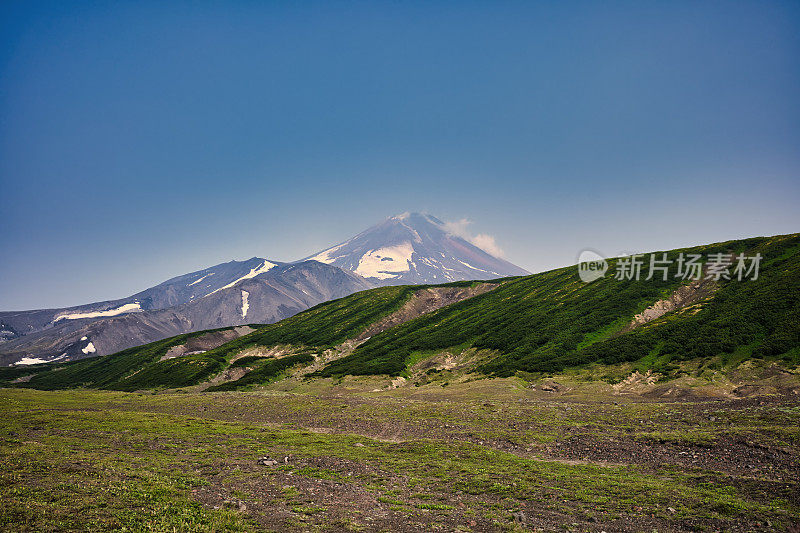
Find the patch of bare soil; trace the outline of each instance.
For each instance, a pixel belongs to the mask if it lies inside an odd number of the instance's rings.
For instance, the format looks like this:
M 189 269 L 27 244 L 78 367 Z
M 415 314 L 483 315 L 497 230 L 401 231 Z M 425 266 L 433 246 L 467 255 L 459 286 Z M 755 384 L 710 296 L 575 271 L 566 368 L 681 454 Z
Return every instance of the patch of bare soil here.
M 571 388 L 552 380 L 546 380 L 536 385 L 531 386 L 531 390 L 539 390 L 544 392 L 558 394 L 562 394 L 571 390 Z
M 387 531 L 410 532 L 439 530 L 452 531 L 462 528 L 480 531 L 503 531 L 499 524 L 494 524 L 492 520 L 469 513 L 465 501 L 473 498 L 466 494 L 442 495 L 454 509 L 446 514 L 419 511 L 410 515 L 407 509 L 400 510 L 397 505 L 364 486 L 364 480 L 375 479 L 386 485 L 406 486 L 409 481 L 399 474 L 378 469 L 371 465 L 340 458 L 323 456 L 311 458 L 289 458 L 288 468 L 280 461 L 278 467 L 260 466 L 255 462 L 221 462 L 201 473 L 211 484 L 192 492 L 198 502 L 213 508 L 234 507 L 246 513 L 267 531 L 308 531 L 320 528 L 335 531 Z M 332 479 L 321 479 L 297 474 L 297 470 L 318 469 L 335 474 Z M 407 494 L 398 494 L 391 499 L 410 498 L 413 491 L 409 489 Z M 233 492 L 245 496 L 238 499 Z M 230 481 L 235 471 L 235 482 Z
M 670 312 L 696 304 L 707 298 L 712 296 L 719 286 L 713 280 L 704 278 L 693 281 L 687 285 L 684 285 L 675 290 L 668 298 L 659 300 L 639 314 L 635 315 L 631 323 L 620 331 L 619 335 L 628 332 L 642 325 L 652 321 Z
M 254 331 L 250 326 L 241 326 L 226 330 L 210 332 L 199 336 L 188 339 L 186 343 L 171 347 L 159 361 L 162 361 L 186 355 L 197 353 L 201 353 L 218 347 L 224 344 Z
M 612 388 L 616 394 L 629 393 L 640 393 L 650 386 L 654 384 L 659 380 L 660 376 L 649 370 L 644 374 L 635 371 L 619 383 L 612 385 Z
M 203 391 L 212 386 L 220 384 L 224 382 L 235 381 L 243 377 L 253 369 L 245 367 L 233 367 L 225 370 L 215 376 L 210 380 L 199 385 L 196 390 L 199 391 Z
M 373 324 L 355 338 L 355 340 L 364 340 L 386 330 L 443 307 L 491 291 L 500 285 L 495 283 L 480 283 L 469 287 L 433 287 L 419 290 L 398 310 Z
M 263 346 L 256 346 L 242 350 L 236 354 L 230 359 L 230 364 L 245 357 L 279 358 L 294 354 L 303 349 L 300 347 L 289 345 L 278 345 L 269 347 Z
M 508 505 L 503 496 L 486 494 L 474 495 L 461 491 L 427 489 L 421 500 L 407 477 L 399 473 L 382 470 L 370 464 L 329 456 L 305 458 L 290 457 L 287 464 L 280 459 L 277 466 L 259 466 L 256 461 L 222 461 L 198 471 L 210 484 L 192 491 L 193 498 L 211 508 L 229 507 L 243 511 L 268 531 L 311 531 L 319 529 L 337 531 L 391 531 L 415 533 L 421 531 L 467 531 L 498 532 L 511 530 L 509 522 L 499 522 L 491 515 L 476 513 L 474 509 L 489 506 L 501 508 Z M 565 517 L 575 530 L 629 532 L 647 530 L 672 531 L 666 521 L 657 518 L 641 517 L 634 523 L 624 519 L 609 519 L 600 523 L 592 516 L 580 516 L 580 503 L 563 501 L 563 508 L 573 508 L 567 518 L 563 512 L 557 512 L 528 501 L 520 510 L 508 509 L 508 518 L 515 523 L 519 531 L 554 531 L 565 527 Z M 385 486 L 405 487 L 388 498 L 365 486 L 364 481 L 374 480 Z M 336 477 L 322 479 L 298 474 L 304 470 L 332 472 Z M 443 513 L 423 508 L 431 502 L 436 502 L 447 510 Z M 415 509 L 407 504 L 417 501 L 422 509 Z

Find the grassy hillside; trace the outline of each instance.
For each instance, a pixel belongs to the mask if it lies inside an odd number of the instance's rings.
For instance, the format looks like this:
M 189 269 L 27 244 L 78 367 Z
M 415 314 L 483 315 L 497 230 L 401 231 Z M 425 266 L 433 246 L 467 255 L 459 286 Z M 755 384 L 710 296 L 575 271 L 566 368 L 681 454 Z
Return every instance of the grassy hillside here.
M 779 359 L 791 365 L 800 364 L 800 234 L 763 238 L 756 238 L 672 251 L 667 256 L 675 260 L 679 253 L 702 253 L 704 261 L 713 253 L 762 255 L 758 280 L 720 280 L 708 287 L 709 295 L 689 307 L 672 312 L 634 329 L 628 327 L 633 317 L 659 300 L 666 298 L 688 282 L 676 276 L 678 263 L 674 262 L 665 281 L 659 276 L 647 281 L 647 262 L 640 280 L 616 280 L 614 275 L 619 259 L 611 260 L 606 276 L 589 284 L 581 282 L 574 266 L 525 277 L 508 279 L 496 289 L 443 308 L 376 334 L 346 357 L 334 361 L 315 373 L 318 378 L 349 375 L 403 374 L 414 363 L 431 354 L 450 348 L 472 348 L 496 355 L 473 369 L 485 374 L 506 377 L 518 372 L 551 373 L 592 363 L 609 364 L 638 361 L 637 368 L 652 369 L 667 375 L 677 369 L 676 362 L 702 358 L 712 365 L 735 365 L 749 357 Z M 104 357 L 49 367 L 1 369 L 0 380 L 9 383 L 27 373 L 36 373 L 28 382 L 15 385 L 49 390 L 79 386 L 119 390 L 184 387 L 200 383 L 229 368 L 233 356 L 250 349 L 290 345 L 289 356 L 283 359 L 247 358 L 232 364 L 253 369 L 238 381 L 218 384 L 216 390 L 231 390 L 276 380 L 288 368 L 313 362 L 313 355 L 353 338 L 377 321 L 401 307 L 421 285 L 371 289 L 320 305 L 278 323 L 261 327 L 252 333 L 204 353 L 159 361 L 169 348 L 203 332 L 172 338 Z
M 80 387 L 126 390 L 136 390 L 142 384 L 153 386 L 191 383 L 200 378 L 217 372 L 223 368 L 225 360 L 204 354 L 173 359 L 161 362 L 158 361 L 172 347 L 181 344 L 192 338 L 209 332 L 203 331 L 178 336 L 132 348 L 107 356 L 80 360 L 63 364 L 37 365 L 33 367 L 13 367 L 0 369 L 0 381 L 10 382 L 22 376 L 34 374 L 30 381 L 18 385 L 47 390 Z
M 82 387 L 129 391 L 148 388 L 189 386 L 202 382 L 227 367 L 231 356 L 242 350 L 257 346 L 292 345 L 299 347 L 308 346 L 322 349 L 333 346 L 360 333 L 370 324 L 399 308 L 420 287 L 398 286 L 360 292 L 341 299 L 321 304 L 278 323 L 261 327 L 252 333 L 201 354 L 190 355 L 159 361 L 171 347 L 182 344 L 191 337 L 201 335 L 208 332 L 199 332 L 178 336 L 122 351 L 112 355 L 57 365 L 37 365 L 33 367 L 0 368 L 0 381 L 8 384 L 24 375 L 36 374 L 27 382 L 15 385 L 48 390 L 75 387 Z M 266 381 L 274 377 L 274 364 L 260 369 L 240 384 L 251 384 L 259 375 Z M 310 356 L 302 359 L 307 362 Z
M 609 273 L 603 278 L 588 284 L 579 280 L 575 266 L 517 279 L 490 292 L 445 308 L 374 336 L 349 356 L 334 362 L 320 372 L 320 376 L 379 374 L 397 375 L 404 371 L 413 353 L 466 345 L 495 350 L 501 355 L 479 369 L 486 373 L 507 377 L 518 371 L 551 372 L 589 363 L 614 363 L 648 358 L 656 369 L 668 370 L 672 360 L 720 356 L 725 361 L 746 357 L 780 357 L 796 365 L 800 359 L 800 237 L 796 235 L 757 238 L 673 251 L 667 257 L 676 258 L 679 252 L 709 254 L 720 252 L 744 253 L 749 256 L 759 253 L 764 257 L 758 280 L 720 280 L 715 296 L 687 312 L 674 312 L 628 333 L 620 333 L 633 316 L 686 282 L 674 277 L 678 265 L 673 265 L 666 282 L 659 278 L 617 281 L 613 275 L 618 261 L 610 261 Z

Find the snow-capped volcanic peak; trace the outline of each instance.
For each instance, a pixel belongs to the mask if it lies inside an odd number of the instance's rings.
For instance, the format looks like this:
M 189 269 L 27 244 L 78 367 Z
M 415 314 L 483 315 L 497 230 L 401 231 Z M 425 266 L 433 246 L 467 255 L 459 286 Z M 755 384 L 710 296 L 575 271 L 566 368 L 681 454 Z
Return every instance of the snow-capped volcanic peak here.
M 398 277 L 403 272 L 408 272 L 412 263 L 412 257 L 414 253 L 413 245 L 408 241 L 399 245 L 381 248 L 377 250 L 373 250 L 363 255 L 360 260 L 355 272 L 363 277 L 367 278 L 390 279 Z
M 529 273 L 504 260 L 494 256 L 451 231 L 449 225 L 432 216 L 418 213 L 404 213 L 390 218 L 350 239 L 308 258 L 349 270 L 369 279 L 387 284 L 440 283 L 473 279 L 488 279 L 516 275 L 524 275 Z

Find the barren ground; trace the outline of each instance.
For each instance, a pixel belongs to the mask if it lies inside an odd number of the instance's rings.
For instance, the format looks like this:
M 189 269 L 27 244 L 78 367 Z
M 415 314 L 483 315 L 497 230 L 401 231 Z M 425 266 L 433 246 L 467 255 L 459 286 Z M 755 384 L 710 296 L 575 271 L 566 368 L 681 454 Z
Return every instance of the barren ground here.
M 737 399 L 688 398 L 680 401 L 592 392 L 549 392 L 516 378 L 390 389 L 373 378 L 276 384 L 257 392 L 208 393 L 170 390 L 156 394 L 85 391 L 45 392 L 6 389 L 1 391 L 0 455 L 2 459 L 0 524 L 5 531 L 75 531 L 98 530 L 157 531 L 519 531 L 797 531 L 800 514 L 800 400 L 792 393 Z M 279 460 L 277 466 L 258 465 L 259 457 Z

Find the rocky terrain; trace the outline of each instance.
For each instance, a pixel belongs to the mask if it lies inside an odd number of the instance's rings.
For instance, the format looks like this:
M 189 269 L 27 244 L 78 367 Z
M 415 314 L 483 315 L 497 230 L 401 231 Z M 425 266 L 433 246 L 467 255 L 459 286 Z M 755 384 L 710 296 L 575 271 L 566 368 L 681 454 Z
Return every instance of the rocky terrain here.
M 141 310 L 112 317 L 68 320 L 60 320 L 41 330 L 0 344 L 0 365 L 22 361 L 26 363 L 56 361 L 64 362 L 113 353 L 124 349 L 184 333 L 201 330 L 247 324 L 262 324 L 276 322 L 319 303 L 373 287 L 371 283 L 356 275 L 331 266 L 312 261 L 294 264 L 276 265 L 262 272 L 248 276 L 263 266 L 263 261 L 234 281 L 230 287 L 210 285 L 206 288 L 208 294 L 181 304 L 161 309 Z M 202 279 L 201 272 L 191 278 Z
M 176 277 L 126 298 L 65 308 L 0 313 L 0 365 L 63 362 L 102 355 L 176 335 L 216 327 L 275 322 L 322 302 L 381 285 L 487 279 L 528 274 L 525 270 L 494 256 L 451 231 L 446 224 L 432 216 L 415 213 L 392 217 L 343 243 L 298 262 L 284 263 L 256 257 L 243 261 L 232 261 Z
M 508 379 L 391 387 L 387 379 L 359 378 L 337 382 L 280 382 L 253 393 L 202 393 L 174 391 L 151 395 L 99 392 L 0 391 L 3 419 L 1 439 L 3 522 L 19 524 L 18 531 L 100 528 L 269 531 L 702 531 L 795 531 L 800 519 L 799 441 L 800 403 L 795 393 L 740 399 L 708 396 L 689 400 L 652 400 L 642 395 L 608 390 L 601 394 L 574 382 L 557 391 L 543 383 Z M 52 487 L 59 487 L 58 499 L 48 498 Z M 45 468 L 61 456 L 61 468 Z

